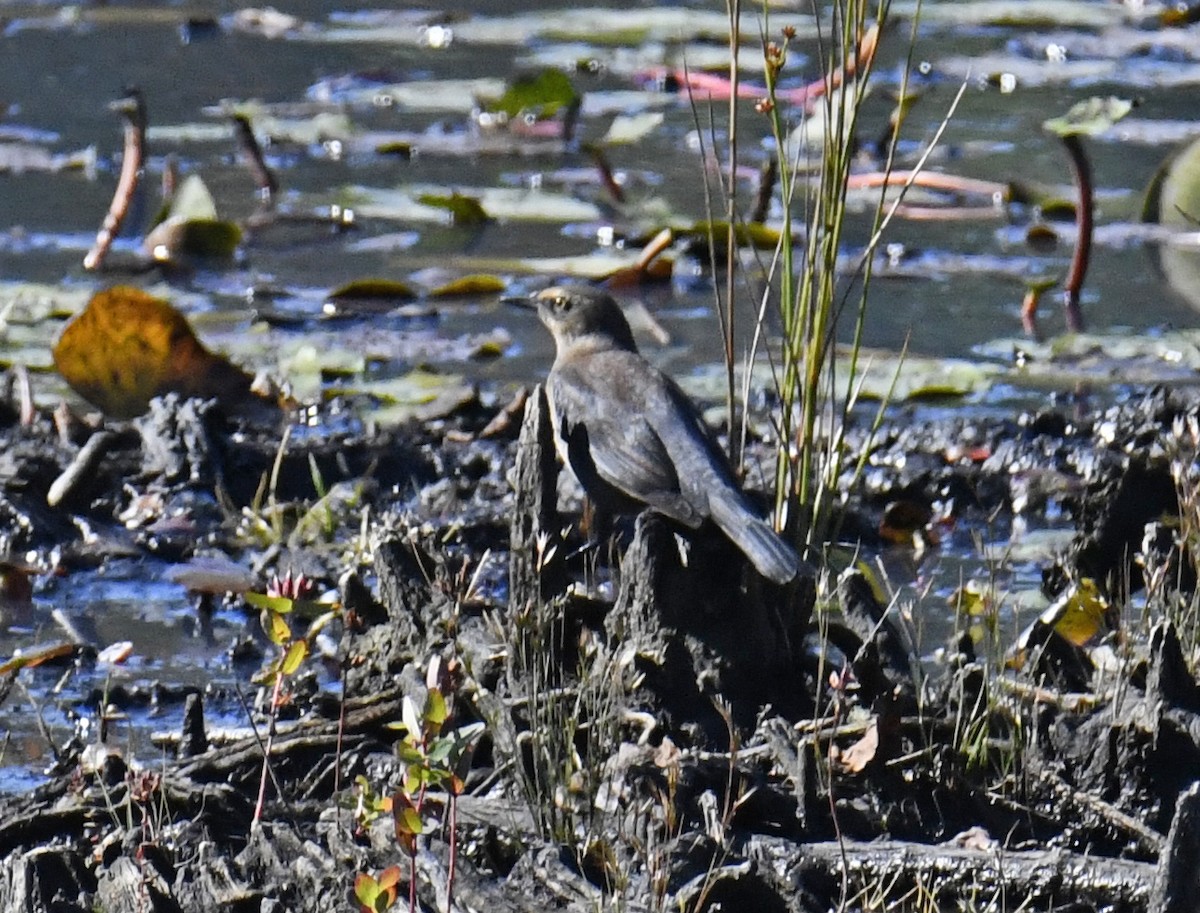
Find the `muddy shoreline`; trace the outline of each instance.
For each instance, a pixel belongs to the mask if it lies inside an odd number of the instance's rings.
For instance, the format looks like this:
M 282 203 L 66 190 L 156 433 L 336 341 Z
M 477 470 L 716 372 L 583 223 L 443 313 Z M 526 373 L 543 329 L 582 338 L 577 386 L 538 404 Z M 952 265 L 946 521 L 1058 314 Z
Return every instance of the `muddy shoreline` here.
M 521 410 L 480 436 L 499 410 L 475 401 L 445 419 L 388 433 L 293 438 L 277 474 L 279 501 L 313 503 L 313 464 L 329 490 L 352 485 L 354 494 L 321 518 L 323 532 L 248 549 L 223 504 L 249 505 L 279 453 L 280 427 L 226 418 L 216 406 L 168 397 L 135 423 L 108 425 L 102 451 L 51 509 L 46 495 L 100 431 L 75 424 L 62 433 L 45 413 L 26 426 L 5 406 L 0 518 L 6 554 L 53 556 L 64 573 L 108 561 L 112 542 L 176 563 L 224 551 L 263 579 L 301 572 L 339 595 L 341 614 L 325 633 L 337 648 L 289 673 L 273 736 L 263 820 L 253 825 L 272 691 L 261 688 L 253 705 L 255 732 L 210 743 L 198 692 L 170 761 L 131 757 L 97 739 L 60 753 L 61 773 L 26 795 L 0 797 L 0 908 L 40 910 L 353 910 L 355 877 L 401 866 L 396 910 L 406 907 L 412 872 L 421 909 L 485 909 L 751 909 L 782 910 L 871 909 L 906 896 L 911 909 L 975 908 L 1057 910 L 1183 910 L 1196 873 L 1193 795 L 1186 792 L 1200 766 L 1200 694 L 1189 609 L 1196 596 L 1188 490 L 1200 407 L 1192 395 L 1157 391 L 1089 417 L 1055 408 L 1002 421 L 965 418 L 915 425 L 898 416 L 878 433 L 862 484 L 850 494 L 842 537 L 874 550 L 894 533 L 897 503 L 916 511 L 915 538 L 936 549 L 935 524 L 1055 509 L 1077 529 L 1070 551 L 1043 566 L 1044 587 L 1053 598 L 1084 577 L 1098 581 L 1120 621 L 1083 648 L 1034 625 L 1020 669 L 963 631 L 929 670 L 867 576 L 851 567 L 781 589 L 756 580 L 722 541 L 692 540 L 685 567 L 672 530 L 649 515 L 623 529 L 621 574 L 609 577 L 603 550 L 582 548 L 570 496 L 561 504 L 534 396 L 522 429 Z M 483 723 L 454 802 L 432 787 L 411 857 L 390 814 L 364 815 L 362 784 L 379 797 L 403 787 L 404 697 L 426 708 L 431 687 L 446 699 L 445 733 Z M 366 504 L 370 564 L 347 562 L 345 544 L 361 535 Z M 52 665 L 94 664 L 97 645 L 75 644 Z M 337 668 L 342 697 L 318 685 L 317 663 Z M 154 497 L 156 510 L 129 514 L 132 501 Z M 0 684 L 7 704 L 21 668 Z M 85 527 L 125 535 L 84 537 Z

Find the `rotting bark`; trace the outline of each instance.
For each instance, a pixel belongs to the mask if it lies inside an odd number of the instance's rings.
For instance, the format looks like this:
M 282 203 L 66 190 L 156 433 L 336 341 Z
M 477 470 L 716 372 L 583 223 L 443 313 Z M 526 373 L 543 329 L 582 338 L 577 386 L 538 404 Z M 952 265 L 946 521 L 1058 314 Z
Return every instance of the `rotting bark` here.
M 1154 864 L 1093 856 L 1061 850 L 1039 850 L 973 849 L 952 844 L 926 845 L 900 841 L 798 843 L 761 835 L 751 839 L 746 853 L 776 873 L 791 888 L 836 900 L 844 868 L 848 872 L 852 892 L 871 886 L 888 886 L 888 897 L 899 898 L 918 886 L 936 898 L 973 897 L 983 904 L 1005 898 L 1020 898 L 1032 907 L 1072 900 L 1116 910 L 1145 909 L 1156 871 Z
M 510 611 L 521 611 L 536 601 L 549 599 L 565 590 L 564 556 L 557 511 L 557 488 L 558 468 L 548 404 L 544 389 L 539 385 L 529 397 L 517 446 L 514 474 L 515 501 L 510 530 L 509 588 Z

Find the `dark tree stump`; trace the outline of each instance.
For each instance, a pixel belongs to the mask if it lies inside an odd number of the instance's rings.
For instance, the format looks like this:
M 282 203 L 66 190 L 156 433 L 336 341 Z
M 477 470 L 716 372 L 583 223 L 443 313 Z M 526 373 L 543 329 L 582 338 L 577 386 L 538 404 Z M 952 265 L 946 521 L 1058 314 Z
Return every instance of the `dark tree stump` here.
M 1148 909 L 1157 913 L 1192 913 L 1196 908 L 1196 898 L 1200 896 L 1200 783 L 1194 783 L 1180 795 L 1165 847 L 1162 853 L 1151 890 Z
M 543 387 L 537 386 L 529 398 L 518 441 L 514 477 L 515 499 L 511 525 L 509 583 L 511 613 L 522 612 L 537 602 L 549 599 L 565 591 L 566 582 L 557 508 L 557 486 L 558 468 L 548 404 Z
M 786 715 L 798 716 L 808 712 L 811 689 L 804 685 L 802 643 L 814 593 L 811 580 L 776 588 L 761 580 L 725 539 L 693 542 L 691 565 L 683 566 L 670 522 L 650 510 L 637 517 L 634 538 L 622 561 L 618 598 L 605 623 L 609 638 L 636 652 L 649 689 L 673 718 L 699 723 L 718 744 L 726 739 L 725 725 L 712 700 L 717 694 L 732 703 L 735 720 L 750 726 L 759 710 L 769 702 Z

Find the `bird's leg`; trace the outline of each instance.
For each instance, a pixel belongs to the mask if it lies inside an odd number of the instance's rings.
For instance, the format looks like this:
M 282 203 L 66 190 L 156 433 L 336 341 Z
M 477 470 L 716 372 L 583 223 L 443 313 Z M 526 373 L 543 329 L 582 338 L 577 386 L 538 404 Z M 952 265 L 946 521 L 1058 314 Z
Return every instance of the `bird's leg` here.
M 581 521 L 581 531 L 589 543 L 599 543 L 611 538 L 613 530 L 613 514 L 598 507 L 592 499 L 589 497 L 584 499 Z
M 579 533 L 583 540 L 582 544 L 568 553 L 567 558 L 573 558 L 593 551 L 598 556 L 606 541 L 612 541 L 613 519 L 611 514 L 596 507 L 590 498 L 585 497 L 578 525 Z

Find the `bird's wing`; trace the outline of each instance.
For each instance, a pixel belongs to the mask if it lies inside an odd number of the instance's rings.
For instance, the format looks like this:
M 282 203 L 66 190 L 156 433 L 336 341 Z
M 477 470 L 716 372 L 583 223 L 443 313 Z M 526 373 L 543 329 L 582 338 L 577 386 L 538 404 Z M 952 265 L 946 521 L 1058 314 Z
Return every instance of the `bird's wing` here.
M 573 469 L 586 490 L 593 471 L 602 481 L 626 496 L 654 508 L 672 519 L 693 528 L 698 527 L 705 517 L 683 494 L 672 458 L 662 440 L 640 410 L 622 407 L 621 402 L 638 403 L 638 396 L 613 396 L 614 383 L 619 388 L 630 375 L 625 360 L 629 353 L 612 352 L 594 356 L 583 368 L 569 363 L 558 366 L 551 382 L 551 394 L 560 430 Z M 644 381 L 658 383 L 661 378 L 642 375 Z M 639 395 L 659 395 L 658 391 L 638 390 Z M 593 382 L 599 377 L 605 378 L 603 385 Z

